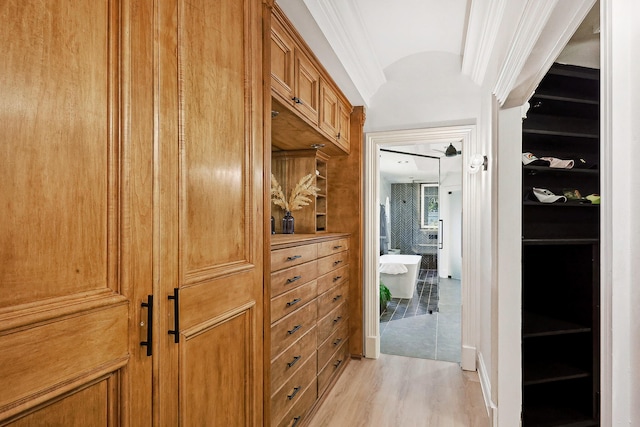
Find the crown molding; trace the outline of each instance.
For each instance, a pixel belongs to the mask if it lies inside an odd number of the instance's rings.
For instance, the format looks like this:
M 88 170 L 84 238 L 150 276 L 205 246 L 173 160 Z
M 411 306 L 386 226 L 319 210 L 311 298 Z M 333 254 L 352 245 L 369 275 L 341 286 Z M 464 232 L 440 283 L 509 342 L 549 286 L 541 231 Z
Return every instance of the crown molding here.
M 515 85 L 516 81 L 529 57 L 541 34 L 545 28 L 559 0 L 528 0 L 518 25 L 517 29 L 502 67 L 494 89 L 494 93 L 500 105 L 504 104 L 511 91 Z
M 351 77 L 354 84 L 364 100 L 368 105 L 371 98 L 377 91 L 380 86 L 386 82 L 386 78 L 382 69 L 376 58 L 375 51 L 371 45 L 363 24 L 361 16 L 356 5 L 352 2 L 340 0 L 303 0 L 306 6 L 347 72 Z
M 463 56 L 462 73 L 469 76 L 477 85 L 482 86 L 495 44 L 506 8 L 507 0 L 475 0 L 471 2 L 471 6 L 468 23 Z
M 543 36 L 540 37 L 527 61 L 505 101 L 503 106 L 508 107 L 520 105 L 530 99 L 539 83 L 546 74 L 590 11 L 597 0 L 562 0 L 555 8 L 544 30 Z

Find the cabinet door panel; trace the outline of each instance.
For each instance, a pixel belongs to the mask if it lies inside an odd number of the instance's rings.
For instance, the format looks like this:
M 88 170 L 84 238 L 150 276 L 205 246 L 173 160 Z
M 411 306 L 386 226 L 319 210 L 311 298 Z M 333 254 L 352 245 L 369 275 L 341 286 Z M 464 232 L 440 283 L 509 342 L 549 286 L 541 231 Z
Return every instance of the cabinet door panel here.
M 160 360 L 159 410 L 165 425 L 195 425 L 207 420 L 207 425 L 217 426 L 238 425 L 247 426 L 262 425 L 263 309 L 263 130 L 261 2 L 257 0 L 225 0 L 214 2 L 206 0 L 175 0 L 174 6 L 163 4 L 161 10 L 162 28 L 175 28 L 174 35 L 168 32 L 161 51 L 160 109 L 162 126 L 160 130 L 160 219 L 159 284 L 163 306 L 161 319 L 164 355 Z M 177 292 L 178 299 L 167 300 Z
M 294 42 L 277 20 L 273 18 L 271 29 L 271 88 L 277 94 L 288 104 L 292 102 L 294 82 Z
M 297 109 L 315 125 L 318 121 L 319 93 L 319 81 L 320 77 L 319 72 L 310 61 L 301 51 L 297 50 L 295 54 L 295 87 L 294 94 L 299 100 L 296 104 Z
M 338 97 L 334 90 L 323 80 L 321 80 L 320 87 L 320 107 L 319 118 L 320 122 L 319 125 L 320 129 L 324 131 L 331 140 L 335 141 L 338 135 L 339 129 L 339 114 Z
M 148 210 L 139 210 L 147 201 L 134 200 L 129 193 L 131 181 L 149 179 L 150 152 L 146 157 L 130 136 L 145 127 L 133 124 L 131 106 L 138 107 L 139 93 L 126 90 L 134 85 L 132 51 L 141 48 L 136 37 L 140 33 L 125 31 L 135 18 L 127 0 L 61 0 L 54 2 L 7 0 L 0 4 L 0 45 L 4 56 L 0 64 L 0 84 L 3 88 L 0 116 L 4 141 L 0 149 L 4 167 L 0 168 L 0 203 L 3 219 L 0 223 L 0 286 L 4 292 L 0 300 L 0 424 L 25 425 L 113 425 L 113 420 L 126 420 L 129 413 L 124 401 L 133 393 L 132 371 L 143 365 L 140 349 L 133 294 L 135 281 L 144 289 L 149 257 L 137 257 L 140 246 L 149 247 L 151 234 L 141 235 L 137 231 L 151 224 Z M 141 116 L 153 110 L 150 105 L 135 110 Z M 150 408 L 150 403 L 136 406 L 142 412 Z

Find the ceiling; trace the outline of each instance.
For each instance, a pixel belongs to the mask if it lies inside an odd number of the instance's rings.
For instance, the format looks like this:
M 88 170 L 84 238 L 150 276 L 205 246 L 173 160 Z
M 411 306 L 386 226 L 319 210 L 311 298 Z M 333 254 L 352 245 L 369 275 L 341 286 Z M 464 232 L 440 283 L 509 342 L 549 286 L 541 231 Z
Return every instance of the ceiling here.
M 599 4 L 587 15 L 595 0 L 395 0 L 392 4 L 385 0 L 276 0 L 353 105 L 368 105 L 372 97 L 386 81 L 385 70 L 402 60 L 418 53 L 451 54 L 461 57 L 461 73 L 467 75 L 479 86 L 490 86 L 501 104 L 508 103 L 510 94 L 517 94 L 516 105 L 529 97 L 552 62 L 567 49 L 563 62 L 569 63 L 578 56 L 569 47 L 582 45 L 596 34 L 599 27 Z M 433 181 L 434 171 L 441 170 L 461 171 L 461 155 L 441 161 L 382 152 L 379 169 L 391 182 Z M 443 157 L 441 144 L 392 147 L 395 150 Z M 521 70 L 518 78 L 500 81 L 505 71 Z M 598 51 L 590 53 L 588 67 L 598 60 Z M 530 52 L 529 57 L 513 55 L 517 52 Z M 573 50 L 585 51 L 581 46 Z M 493 73 L 491 60 L 495 62 Z

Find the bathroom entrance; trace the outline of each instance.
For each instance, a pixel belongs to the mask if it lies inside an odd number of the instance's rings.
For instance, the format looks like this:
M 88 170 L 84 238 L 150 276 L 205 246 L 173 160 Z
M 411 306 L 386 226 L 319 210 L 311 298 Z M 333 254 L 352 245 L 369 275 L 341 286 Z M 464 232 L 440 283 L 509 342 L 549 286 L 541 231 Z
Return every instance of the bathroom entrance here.
M 382 353 L 455 362 L 460 363 L 461 333 L 461 294 L 460 290 L 461 244 L 461 157 L 457 148 L 451 156 L 444 155 L 448 146 L 441 143 L 394 147 L 390 149 L 381 149 L 379 175 L 380 205 L 380 248 L 379 271 L 381 292 L 383 296 L 388 292 L 391 298 L 385 307 L 381 305 L 380 322 L 380 349 Z
M 365 357 L 376 357 L 380 352 L 454 361 L 459 362 L 463 369 L 475 370 L 476 310 L 474 303 L 476 290 L 464 280 L 466 273 L 476 266 L 471 250 L 475 240 L 472 232 L 474 207 L 470 190 L 473 181 L 463 167 L 466 157 L 476 148 L 475 125 L 371 133 L 367 134 L 367 161 L 365 225 L 365 282 L 369 291 L 365 304 Z M 408 255 L 419 257 L 418 273 L 411 298 L 399 297 L 380 311 L 380 281 L 390 280 L 380 274 L 383 257 Z M 456 326 L 457 332 L 445 335 L 445 322 Z M 411 354 L 402 348 L 418 348 L 421 352 Z M 384 164 L 393 165 L 394 175 L 385 170 Z

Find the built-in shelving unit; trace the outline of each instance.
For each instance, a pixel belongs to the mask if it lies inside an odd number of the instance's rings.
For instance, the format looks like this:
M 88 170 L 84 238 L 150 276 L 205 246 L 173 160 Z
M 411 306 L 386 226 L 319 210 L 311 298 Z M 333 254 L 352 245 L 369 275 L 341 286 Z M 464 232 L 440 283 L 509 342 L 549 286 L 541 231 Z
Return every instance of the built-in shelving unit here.
M 537 157 L 551 157 L 574 160 L 580 168 L 560 169 L 537 165 L 523 165 L 522 252 L 522 352 L 523 427 L 599 426 L 599 214 L 599 204 L 593 204 L 586 200 L 568 200 L 564 202 L 542 203 L 530 195 L 533 187 L 544 188 L 560 196 L 567 190 L 578 190 L 582 196 L 599 193 L 599 70 L 554 64 L 530 101 L 531 107 L 523 124 L 523 152 L 531 152 Z

